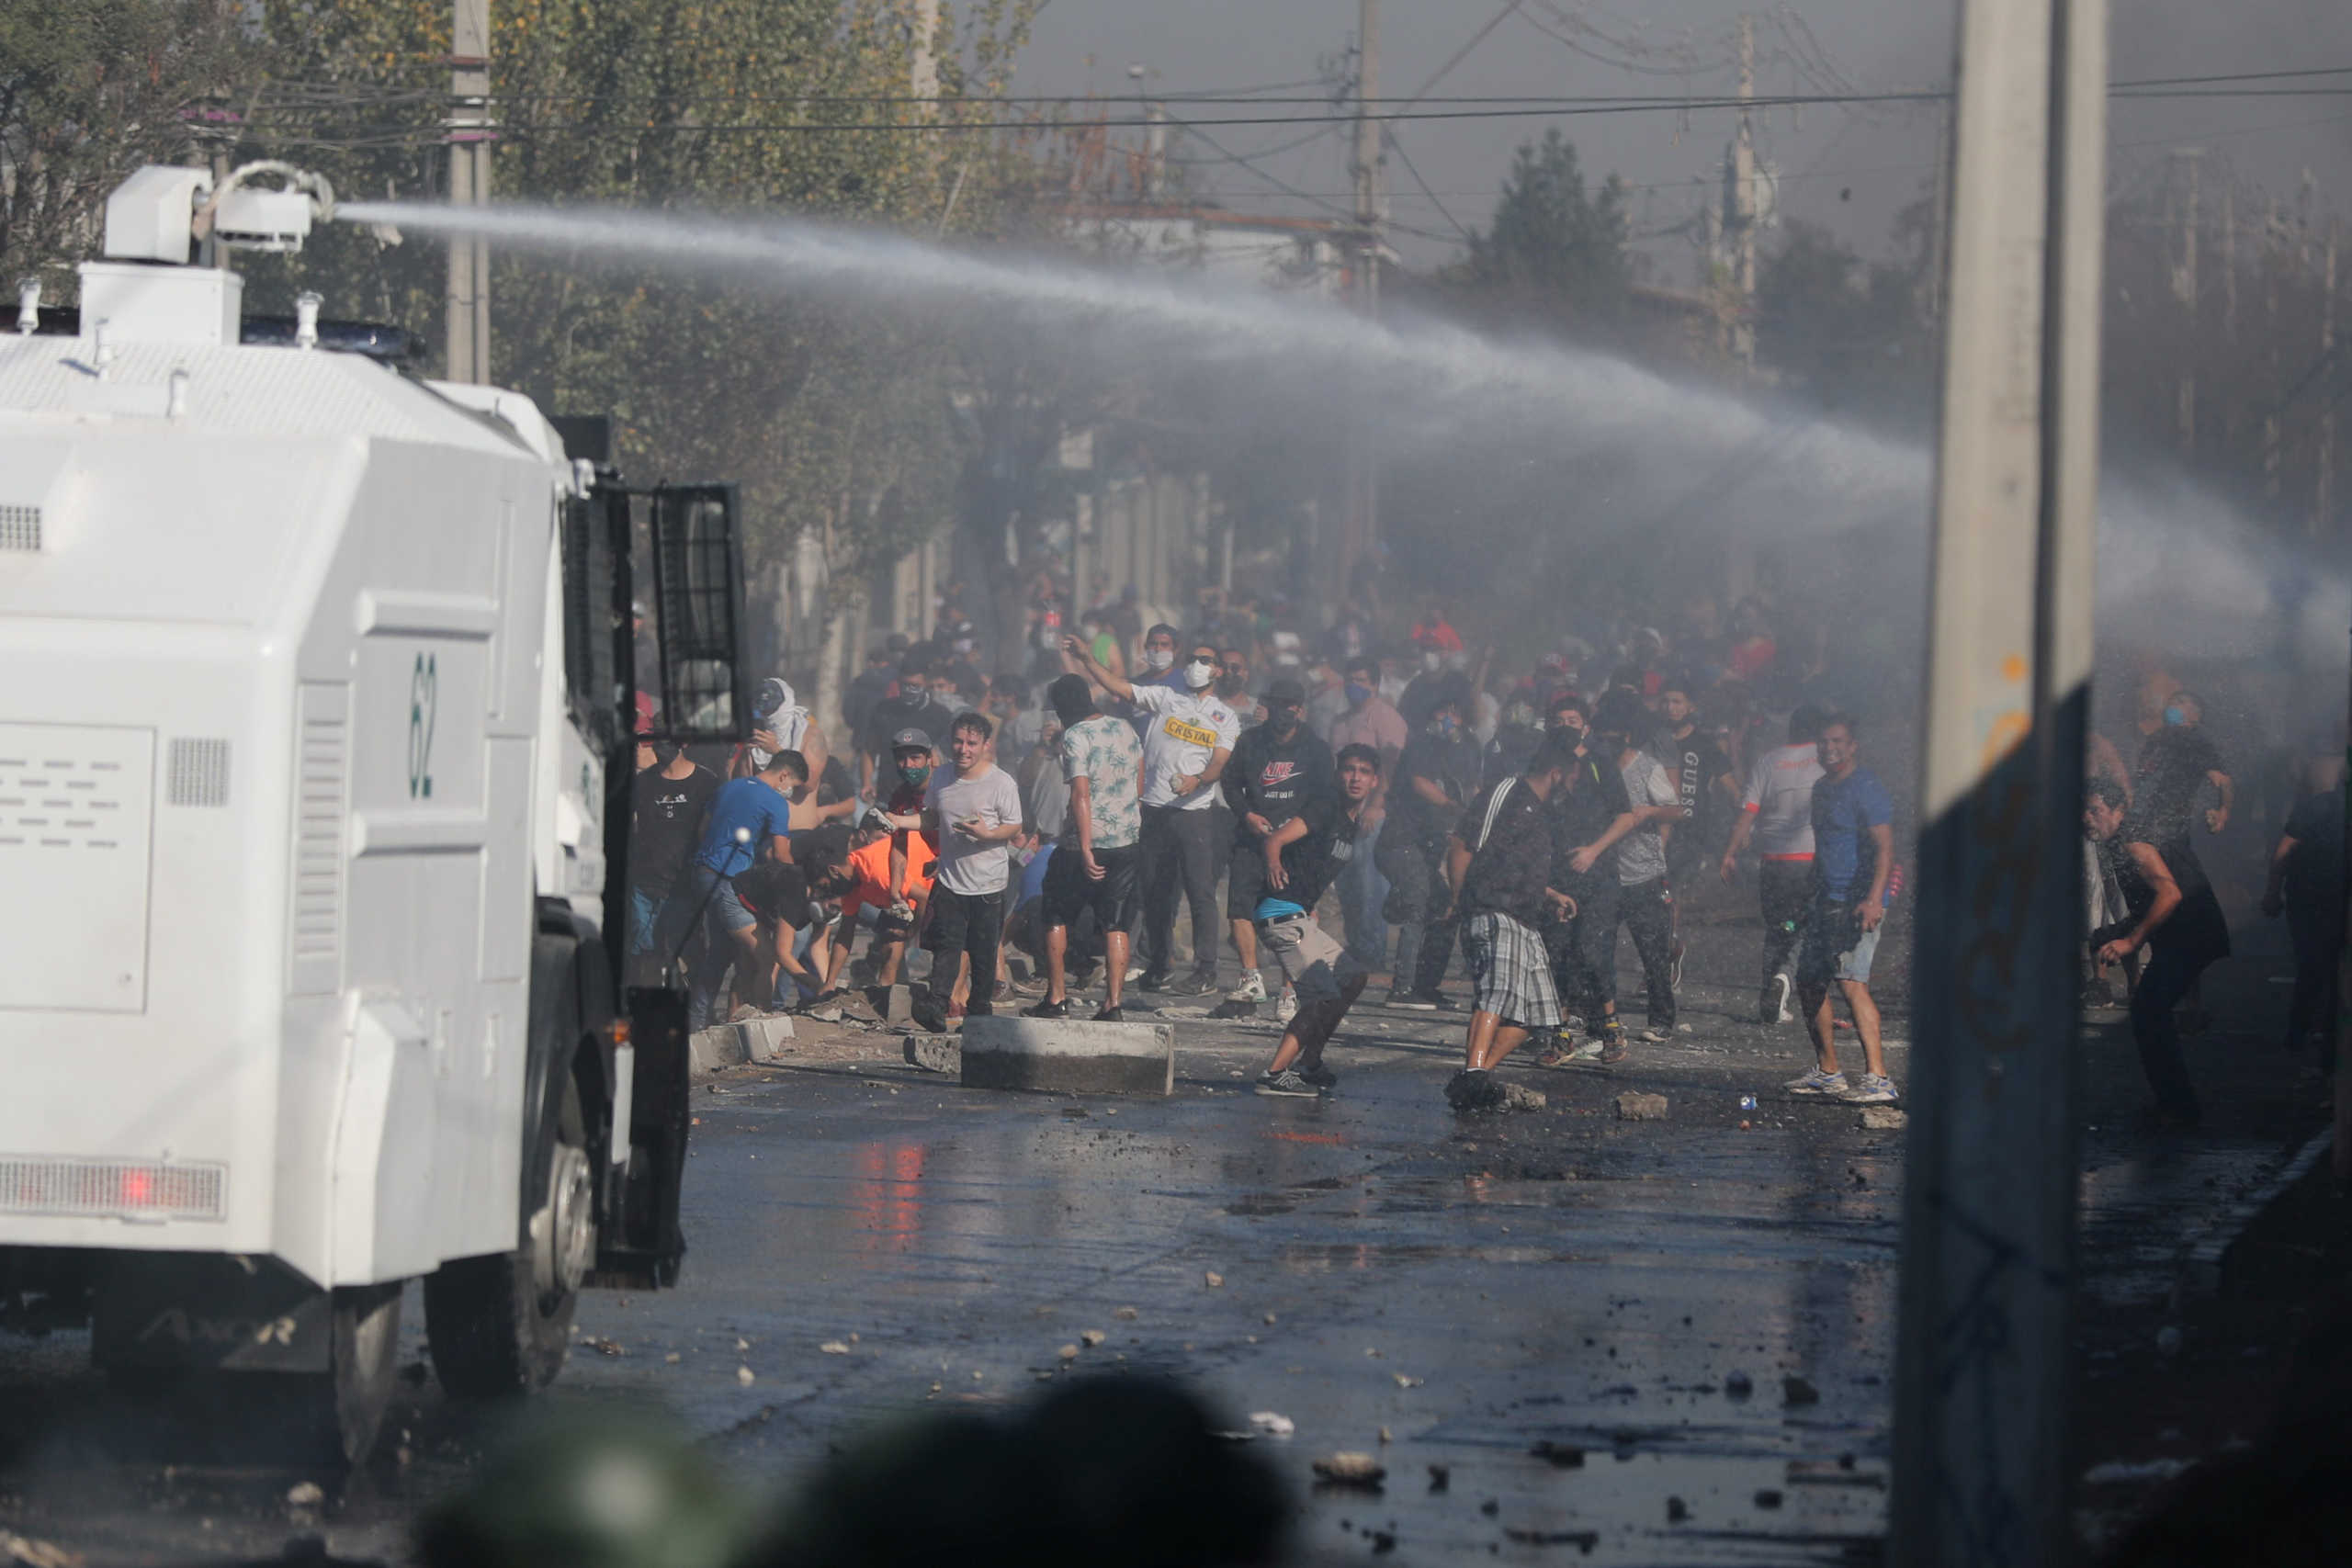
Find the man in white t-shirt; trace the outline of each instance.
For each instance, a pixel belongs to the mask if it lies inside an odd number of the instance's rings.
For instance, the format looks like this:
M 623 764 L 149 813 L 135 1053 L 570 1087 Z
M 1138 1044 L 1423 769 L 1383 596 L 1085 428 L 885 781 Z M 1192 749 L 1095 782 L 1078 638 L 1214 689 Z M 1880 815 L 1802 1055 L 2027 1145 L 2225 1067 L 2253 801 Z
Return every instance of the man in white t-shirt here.
M 944 1032 L 948 1023 L 947 1007 L 963 959 L 968 954 L 970 980 L 966 1016 L 989 1016 L 996 984 L 998 950 L 1003 924 L 1003 894 L 1010 878 L 1010 841 L 1023 830 L 1020 793 L 1011 774 L 994 765 L 989 756 L 993 725 L 978 711 L 966 711 L 953 719 L 946 742 L 953 771 L 933 773 L 922 804 L 923 832 L 937 852 L 925 943 L 933 955 L 928 987 L 910 998 L 913 1020 L 929 1032 Z
M 1616 919 L 1629 931 L 1644 971 L 1647 1009 L 1642 1040 L 1654 1043 L 1670 1040 L 1675 1029 L 1676 1007 L 1671 974 L 1673 908 L 1668 875 L 1668 838 L 1681 818 L 1679 789 L 1660 761 L 1635 742 L 1645 716 L 1637 697 L 1614 692 L 1601 702 L 1592 722 L 1599 756 L 1619 768 L 1638 828 L 1620 840 L 1618 858 L 1619 896 Z M 1603 942 L 1604 964 L 1614 968 L 1614 927 Z
M 1102 666 L 1077 638 L 1063 644 L 1067 664 L 1113 697 L 1135 705 L 1146 721 L 1138 876 L 1143 894 L 1143 938 L 1136 955 L 1145 971 L 1139 981 L 1141 988 L 1199 996 L 1216 989 L 1220 924 L 1216 891 L 1217 855 L 1223 839 L 1210 808 L 1220 794 L 1216 787 L 1241 728 L 1238 715 L 1212 689 L 1220 669 L 1217 649 L 1197 641 L 1180 669 L 1182 687 L 1133 683 Z M 1191 908 L 1194 971 L 1182 985 L 1169 985 L 1176 898 L 1180 886 Z
M 1759 1018 L 1766 1023 L 1792 1022 L 1790 965 L 1811 899 L 1815 846 L 1811 816 L 1812 788 L 1824 776 L 1816 744 L 1824 717 L 1817 708 L 1806 705 L 1791 715 L 1788 743 L 1757 757 L 1720 870 L 1726 884 L 1734 879 L 1737 857 L 1753 839 L 1759 856 L 1758 892 L 1764 928 Z

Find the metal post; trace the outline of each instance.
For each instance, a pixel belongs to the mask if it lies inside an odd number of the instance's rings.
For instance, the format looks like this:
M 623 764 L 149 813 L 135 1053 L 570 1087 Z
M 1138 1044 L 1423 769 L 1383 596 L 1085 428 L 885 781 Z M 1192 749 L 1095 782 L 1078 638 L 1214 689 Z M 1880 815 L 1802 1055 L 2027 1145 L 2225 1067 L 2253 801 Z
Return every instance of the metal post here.
M 2074 1039 L 2082 929 L 2080 804 L 2092 648 L 2107 0 L 1967 0 L 1961 17 L 1941 434 L 1937 476 L 1906 1195 L 1902 1260 L 1890 1561 L 1912 1567 L 2060 1564 L 2070 1553 L 2066 1427 L 2076 1168 Z
M 452 205 L 484 205 L 490 200 L 491 145 L 489 128 L 489 0 L 453 0 L 452 100 L 449 120 L 449 198 Z M 453 381 L 486 384 L 490 381 L 490 263 L 487 239 L 458 234 L 450 239 L 446 303 L 447 375 Z

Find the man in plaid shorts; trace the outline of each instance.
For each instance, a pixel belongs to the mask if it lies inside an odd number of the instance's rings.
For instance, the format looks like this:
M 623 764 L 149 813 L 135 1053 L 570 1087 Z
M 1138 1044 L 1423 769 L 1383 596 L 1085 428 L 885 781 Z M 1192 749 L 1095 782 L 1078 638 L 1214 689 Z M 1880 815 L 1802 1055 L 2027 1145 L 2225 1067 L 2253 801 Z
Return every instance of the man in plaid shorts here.
M 1574 913 L 1574 900 L 1549 886 L 1554 860 L 1553 800 L 1577 760 L 1577 736 L 1556 729 L 1546 734 L 1521 774 L 1491 784 L 1470 803 L 1449 840 L 1446 870 L 1475 991 L 1464 1067 L 1446 1086 L 1447 1101 L 1459 1112 L 1492 1109 L 1505 1098 L 1491 1071 L 1533 1032 L 1558 1029 L 1562 1014 L 1541 929 L 1548 914 L 1566 919 Z

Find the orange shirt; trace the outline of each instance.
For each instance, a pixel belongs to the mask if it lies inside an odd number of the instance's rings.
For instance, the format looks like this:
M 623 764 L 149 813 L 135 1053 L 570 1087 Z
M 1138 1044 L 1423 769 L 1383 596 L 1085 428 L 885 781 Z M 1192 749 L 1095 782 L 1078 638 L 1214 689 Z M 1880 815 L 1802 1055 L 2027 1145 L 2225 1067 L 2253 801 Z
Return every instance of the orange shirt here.
M 892 902 L 889 893 L 889 859 L 893 841 L 887 836 L 851 852 L 848 861 L 856 881 L 842 900 L 843 921 L 854 921 L 861 908 L 871 907 L 887 912 Z M 907 835 L 907 857 L 904 891 L 909 897 L 930 889 L 936 855 L 921 833 L 912 831 Z

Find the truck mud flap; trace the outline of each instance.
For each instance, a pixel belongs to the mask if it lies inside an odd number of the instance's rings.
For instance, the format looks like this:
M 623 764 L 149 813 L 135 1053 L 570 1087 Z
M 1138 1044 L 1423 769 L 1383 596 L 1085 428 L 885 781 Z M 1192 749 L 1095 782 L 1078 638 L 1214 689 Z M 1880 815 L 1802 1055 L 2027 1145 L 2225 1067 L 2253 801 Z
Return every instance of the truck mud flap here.
M 104 1369 L 184 1369 L 253 1371 L 323 1372 L 330 1369 L 333 1334 L 332 1296 L 273 1258 L 190 1254 L 140 1254 L 107 1259 L 98 1270 L 94 1295 L 92 1360 Z
M 673 988 L 631 987 L 624 998 L 634 1059 L 629 1100 L 628 1156 L 625 1165 L 616 1165 L 605 1213 L 612 1218 L 601 1229 L 596 1269 L 591 1285 L 643 1288 L 675 1284 L 685 1248 L 680 1220 L 680 1204 L 691 1117 L 685 992 Z

